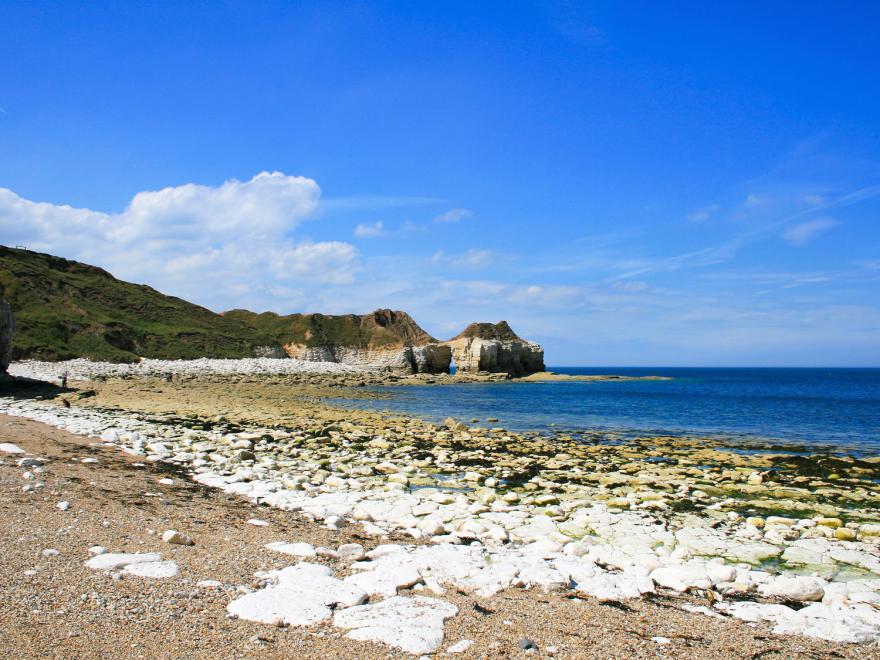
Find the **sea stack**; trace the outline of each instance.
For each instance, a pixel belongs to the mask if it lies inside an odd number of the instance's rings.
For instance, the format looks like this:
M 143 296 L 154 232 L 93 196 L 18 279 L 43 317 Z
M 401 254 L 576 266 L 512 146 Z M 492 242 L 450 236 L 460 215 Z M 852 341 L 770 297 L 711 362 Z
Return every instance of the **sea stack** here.
M 496 324 L 488 323 L 472 323 L 462 333 L 445 343 L 451 348 L 453 361 L 458 372 L 466 373 L 479 372 L 507 373 L 516 376 L 526 375 L 545 370 L 542 347 L 536 343 L 525 340 L 517 336 L 505 320 Z

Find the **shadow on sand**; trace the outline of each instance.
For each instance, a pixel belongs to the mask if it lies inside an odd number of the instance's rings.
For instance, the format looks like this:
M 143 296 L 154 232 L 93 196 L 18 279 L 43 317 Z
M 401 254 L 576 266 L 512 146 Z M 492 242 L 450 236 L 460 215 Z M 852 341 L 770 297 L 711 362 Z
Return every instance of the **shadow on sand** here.
M 57 398 L 63 395 L 78 392 L 79 390 L 69 387 L 63 387 L 49 382 L 26 378 L 17 378 L 0 374 L 0 396 L 13 398 L 15 400 L 49 400 Z M 80 392 L 80 396 L 87 395 L 85 390 Z

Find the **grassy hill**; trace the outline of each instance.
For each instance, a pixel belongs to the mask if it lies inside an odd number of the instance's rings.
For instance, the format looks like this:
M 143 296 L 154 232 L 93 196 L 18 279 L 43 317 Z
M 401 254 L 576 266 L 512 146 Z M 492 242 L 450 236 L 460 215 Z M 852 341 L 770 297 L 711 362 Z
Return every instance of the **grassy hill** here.
M 117 279 L 102 269 L 45 254 L 0 246 L 0 282 L 16 317 L 16 333 L 13 346 L 13 358 L 66 359 L 77 357 L 116 361 L 131 361 L 141 356 L 167 359 L 209 357 L 243 357 L 252 355 L 254 346 L 269 343 L 266 339 L 235 322 L 204 308 L 174 297 L 164 295 L 148 286 L 128 283 Z
M 297 344 L 308 346 L 327 345 L 377 348 L 423 344 L 435 341 L 404 312 L 380 310 L 362 316 L 350 315 L 294 314 L 283 317 L 273 313 L 257 314 L 244 309 L 219 314 L 175 297 L 165 295 L 148 286 L 122 282 L 100 268 L 45 254 L 0 246 L 0 283 L 16 317 L 13 359 L 29 358 L 55 360 L 85 357 L 98 360 L 129 361 L 142 357 L 173 359 L 208 357 L 223 358 L 252 357 L 255 347 Z

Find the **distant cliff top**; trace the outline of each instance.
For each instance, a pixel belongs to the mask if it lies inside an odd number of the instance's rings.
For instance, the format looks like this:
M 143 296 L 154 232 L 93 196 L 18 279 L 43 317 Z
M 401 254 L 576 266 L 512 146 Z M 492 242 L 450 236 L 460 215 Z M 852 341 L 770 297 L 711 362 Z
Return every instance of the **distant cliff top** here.
M 381 309 L 365 315 L 346 315 L 302 314 L 280 315 L 269 312 L 258 314 L 245 310 L 233 310 L 223 313 L 223 317 L 235 321 L 261 335 L 270 337 L 279 345 L 319 346 L 323 345 L 365 348 L 392 348 L 433 343 L 437 341 L 421 328 L 406 312 L 387 309 Z
M 477 338 L 489 340 L 510 341 L 523 341 L 511 328 L 507 322 L 503 320 L 495 324 L 483 322 L 484 323 L 471 323 L 459 334 L 450 341 L 465 338 Z

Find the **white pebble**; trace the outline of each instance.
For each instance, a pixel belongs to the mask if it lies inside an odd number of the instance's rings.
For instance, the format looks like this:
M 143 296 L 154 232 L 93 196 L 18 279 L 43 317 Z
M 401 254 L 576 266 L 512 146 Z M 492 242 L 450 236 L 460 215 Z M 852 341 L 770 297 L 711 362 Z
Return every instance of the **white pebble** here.
M 165 531 L 162 537 L 162 541 L 171 544 L 191 546 L 195 544 L 192 538 L 185 534 L 173 529 Z
M 464 639 L 451 646 L 447 648 L 447 653 L 453 654 L 457 654 L 462 653 L 468 650 L 473 644 L 473 640 Z

